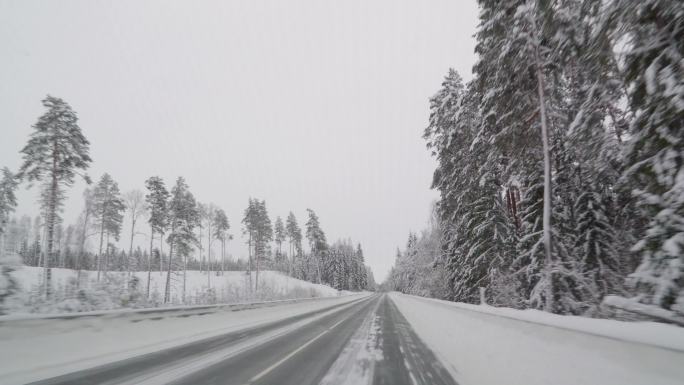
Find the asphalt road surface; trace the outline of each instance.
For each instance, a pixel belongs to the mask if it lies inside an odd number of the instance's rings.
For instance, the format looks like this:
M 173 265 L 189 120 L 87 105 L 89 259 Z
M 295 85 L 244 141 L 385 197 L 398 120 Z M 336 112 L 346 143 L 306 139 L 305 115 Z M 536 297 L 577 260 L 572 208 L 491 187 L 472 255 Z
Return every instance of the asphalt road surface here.
M 209 338 L 184 345 L 40 381 L 32 384 L 172 384 L 176 385 L 213 384 L 237 385 L 378 384 L 398 385 L 411 384 L 449 385 L 456 383 L 430 350 L 419 338 L 386 294 L 376 294 L 347 304 L 337 305 L 254 328 Z

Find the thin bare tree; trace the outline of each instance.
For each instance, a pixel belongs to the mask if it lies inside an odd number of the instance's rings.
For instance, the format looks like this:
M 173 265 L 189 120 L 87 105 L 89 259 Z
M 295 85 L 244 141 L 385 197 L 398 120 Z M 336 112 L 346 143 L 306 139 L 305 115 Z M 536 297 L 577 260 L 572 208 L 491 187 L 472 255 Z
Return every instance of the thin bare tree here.
M 130 276 L 131 270 L 131 260 L 133 253 L 133 246 L 136 233 L 136 226 L 138 219 L 146 214 L 148 210 L 144 195 L 141 191 L 136 189 L 126 193 L 124 197 L 127 213 L 131 222 L 131 229 L 129 251 L 128 259 L 126 262 L 128 275 Z

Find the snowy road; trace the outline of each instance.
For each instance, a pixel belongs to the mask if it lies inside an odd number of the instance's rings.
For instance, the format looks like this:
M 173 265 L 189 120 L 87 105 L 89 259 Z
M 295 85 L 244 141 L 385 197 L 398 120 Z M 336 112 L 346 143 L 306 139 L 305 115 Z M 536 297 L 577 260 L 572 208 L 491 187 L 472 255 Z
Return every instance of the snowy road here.
M 337 304 L 251 328 L 219 335 L 178 346 L 38 381 L 33 384 L 277 384 L 281 385 L 330 384 L 429 384 L 442 385 L 455 384 L 450 375 L 421 340 L 415 334 L 388 295 L 378 294 L 344 303 Z
M 29 325 L 20 324 L 0 329 L 0 384 L 171 384 L 368 385 L 372 384 L 405 385 L 500 385 L 628 384 L 679 385 L 684 374 L 684 328 L 646 322 L 629 322 L 554 315 L 537 311 L 527 311 L 462 304 L 392 293 L 354 295 L 237 311 L 220 312 L 199 316 L 136 320 L 123 318 L 40 322 Z

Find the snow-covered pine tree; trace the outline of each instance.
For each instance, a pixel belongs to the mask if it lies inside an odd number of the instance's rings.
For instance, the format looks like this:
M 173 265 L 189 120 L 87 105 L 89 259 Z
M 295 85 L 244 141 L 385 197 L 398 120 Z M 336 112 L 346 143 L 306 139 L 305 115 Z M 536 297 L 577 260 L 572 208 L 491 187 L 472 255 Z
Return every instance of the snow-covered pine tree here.
M 97 269 L 98 271 L 97 278 L 99 282 L 102 271 L 106 274 L 109 266 L 109 253 L 105 252 L 103 262 L 103 245 L 107 246 L 105 251 L 109 251 L 109 238 L 112 237 L 118 241 L 120 234 L 123 221 L 123 213 L 126 207 L 119 190 L 118 185 L 109 174 L 104 173 L 93 190 L 93 214 L 94 220 L 93 226 L 99 233 L 99 247 L 97 263 Z
M 286 238 L 286 232 L 284 224 L 280 216 L 278 216 L 275 221 L 274 226 L 275 241 L 277 245 L 278 259 L 279 259 L 282 253 L 282 244 Z
M 150 226 L 150 242 L 148 258 L 148 273 L 146 289 L 147 295 L 149 299 L 150 291 L 152 261 L 154 234 L 157 233 L 160 235 L 160 243 L 163 243 L 163 237 L 168 225 L 168 200 L 170 195 L 166 188 L 163 179 L 157 176 L 149 177 L 144 183 L 148 191 L 145 197 L 147 205 L 149 209 L 149 214 L 148 222 Z M 161 251 L 159 255 L 161 267 Z
M 224 275 L 225 265 L 225 247 L 228 240 L 232 239 L 232 235 L 228 234 L 228 230 L 230 229 L 230 225 L 226 214 L 224 210 L 219 208 L 216 211 L 214 218 L 213 229 L 214 227 L 214 237 L 221 242 L 221 274 Z
M 256 240 L 257 214 L 257 207 L 258 201 L 250 197 L 248 201 L 248 206 L 245 208 L 242 221 L 243 226 L 242 231 L 243 235 L 247 235 L 248 255 L 247 273 L 249 277 L 250 294 L 253 290 L 252 283 L 252 279 L 253 257 L 255 256 L 254 247 L 254 241 Z
M 314 260 L 317 278 L 317 283 L 321 283 L 322 276 L 321 275 L 321 266 L 327 246 L 327 242 L 325 234 L 320 226 L 319 218 L 313 210 L 307 208 L 308 218 L 306 225 L 306 236 L 309 242 L 312 258 Z
M 1 238 L 5 234 L 6 226 L 9 220 L 10 215 L 14 210 L 17 205 L 15 191 L 18 185 L 18 181 L 8 168 L 4 167 L 2 170 L 2 177 L 0 180 L 0 236 Z M 4 244 L 0 238 L 0 253 L 3 250 Z
M 367 286 L 363 289 L 370 291 L 375 291 L 376 289 L 376 284 L 372 270 L 367 264 L 365 267 L 366 271 L 367 283 Z
M 519 288 L 522 298 L 527 306 L 535 308 L 544 308 L 549 302 L 547 296 L 554 295 L 551 301 L 554 305 L 551 311 L 562 314 L 579 314 L 587 310 L 586 300 L 590 298 L 590 294 L 581 274 L 579 262 L 570 255 L 563 243 L 558 241 L 563 238 L 556 228 L 552 228 L 555 241 L 554 250 L 557 261 L 552 265 L 547 264 L 541 236 L 542 232 L 543 195 L 544 187 L 541 175 L 535 178 L 521 181 L 524 186 L 530 186 L 523 189 L 521 205 L 521 221 L 522 225 L 521 236 L 517 245 L 516 258 L 512 266 L 519 283 Z M 549 281 L 551 277 L 551 266 L 554 270 L 554 281 L 552 286 Z M 550 286 L 554 288 L 553 292 L 547 290 Z
M 166 241 L 170 244 L 169 259 L 169 263 L 165 288 L 164 302 L 167 303 L 171 300 L 171 276 L 173 268 L 174 256 L 178 256 L 176 262 L 182 263 L 185 266 L 187 256 L 191 253 L 192 249 L 199 241 L 194 231 L 200 219 L 196 201 L 189 189 L 183 177 L 178 177 L 176 183 L 172 189 L 168 208 L 169 234 Z M 183 302 L 185 299 L 185 294 L 183 291 Z M 185 285 L 185 275 L 184 277 L 184 287 Z
M 51 274 L 50 265 L 53 251 L 54 227 L 59 218 L 59 208 L 64 198 L 63 190 L 73 184 L 76 176 L 81 176 L 86 182 L 91 183 L 89 177 L 81 172 L 87 170 L 91 161 L 89 154 L 89 142 L 81 132 L 76 114 L 69 105 L 61 99 L 49 95 L 41 102 L 47 110 L 33 126 L 33 130 L 26 145 L 21 151 L 23 155 L 23 163 L 16 177 L 29 182 L 40 182 L 44 188 L 41 200 L 45 203 L 47 243 L 46 248 L 45 269 L 45 290 L 46 296 L 50 296 L 51 284 Z
M 475 124 L 469 114 L 474 109 L 463 106 L 473 107 L 475 103 L 468 103 L 464 97 L 465 91 L 461 78 L 457 72 L 451 69 L 442 83 L 441 89 L 430 99 L 430 117 L 429 124 L 423 135 L 431 154 L 437 158 L 438 166 L 433 176 L 432 187 L 440 192 L 438 207 L 439 214 L 447 225 L 444 240 L 446 257 L 451 261 L 446 267 L 452 276 L 456 271 L 460 270 L 460 252 L 461 240 L 465 240 L 460 223 L 467 211 L 467 204 L 463 198 L 473 194 L 468 186 L 472 176 L 470 162 L 467 155 L 473 138 L 471 126 Z M 395 286 L 404 286 L 403 272 L 399 267 L 401 252 L 397 250 L 395 269 Z M 454 279 L 449 279 L 452 291 L 451 299 L 459 299 L 454 288 L 459 283 Z
M 358 243 L 357 248 L 355 253 L 356 259 L 356 279 L 354 285 L 354 290 L 363 290 L 367 287 L 368 283 L 368 278 L 366 269 L 365 264 L 365 259 L 363 251 L 360 243 Z
M 345 253 L 340 247 L 332 246 L 327 252 L 329 259 L 329 266 L 327 266 L 325 275 L 329 275 L 328 279 L 324 282 L 327 284 L 338 290 L 345 290 L 345 275 L 346 275 L 344 263 Z
M 300 250 L 301 248 L 302 233 L 295 216 L 291 211 L 286 220 L 286 233 L 288 238 L 289 248 L 289 265 L 288 270 L 290 276 L 294 274 L 293 268 L 295 265 L 295 259 L 296 251 Z
M 256 267 L 255 290 L 258 290 L 260 264 L 260 260 L 266 255 L 268 244 L 273 238 L 273 228 L 265 205 L 265 201 L 250 198 L 248 206 L 245 210 L 244 217 L 242 221 L 243 225 L 243 234 L 248 234 L 248 244 L 254 256 Z M 249 272 L 251 281 L 251 265 L 252 253 L 250 252 Z
M 595 187 L 590 186 L 578 197 L 575 208 L 578 219 L 576 246 L 578 255 L 582 256 L 581 263 L 581 272 L 586 275 L 592 285 L 597 297 L 594 302 L 599 303 L 606 294 L 615 294 L 620 292 L 622 278 L 619 271 L 619 263 L 614 248 L 616 241 L 613 227 L 608 218 L 604 192 L 600 191 Z
M 560 241 L 572 255 L 569 259 L 575 261 L 584 275 L 589 274 L 587 286 L 595 289 L 584 294 L 597 304 L 607 292 L 620 292 L 617 275 L 621 275 L 617 247 L 622 247 L 623 254 L 628 255 L 627 250 L 616 241 L 615 235 L 620 223 L 633 222 L 634 214 L 629 201 L 621 211 L 615 210 L 616 186 L 622 164 L 621 150 L 625 126 L 623 106 L 624 88 L 611 35 L 615 25 L 615 18 L 605 9 L 608 3 L 577 0 L 565 0 L 557 5 L 552 17 L 556 33 L 548 40 L 554 54 L 554 60 L 562 70 L 561 80 L 555 90 L 555 100 L 562 101 L 565 118 L 561 118 L 553 134 L 555 158 L 555 185 L 554 196 L 557 200 L 554 220 L 561 237 Z M 604 268 L 587 270 L 586 259 L 598 258 L 596 263 Z M 635 226 L 623 227 L 622 234 L 629 235 Z M 595 250 L 591 255 L 586 255 L 586 250 Z M 627 221 L 619 216 L 627 214 Z
M 496 153 L 487 140 L 475 136 L 480 120 L 478 112 L 479 94 L 473 86 L 465 88 L 456 72 L 451 70 L 442 84 L 442 88 L 431 100 L 430 124 L 423 135 L 439 163 L 433 179 L 433 187 L 440 191 L 441 198 L 437 207 L 440 217 L 446 224 L 444 238 L 447 270 L 453 299 L 472 302 L 479 302 L 479 287 L 488 287 L 493 271 L 504 271 L 511 261 L 503 255 L 511 248 L 512 233 L 511 223 L 501 202 L 500 161 L 496 157 L 490 157 L 491 152 Z M 418 273 L 404 273 L 403 281 L 409 280 L 407 291 L 417 293 L 429 290 L 410 278 Z M 421 259 L 411 265 L 411 270 L 422 271 L 435 260 L 425 261 Z M 415 258 L 421 251 L 411 251 L 413 246 L 407 248 L 406 254 L 416 254 L 410 258 Z
M 631 136 L 627 153 L 627 167 L 622 176 L 635 186 L 633 191 L 645 216 L 650 219 L 644 235 L 632 249 L 642 255 L 642 262 L 630 279 L 639 294 L 637 298 L 642 302 L 668 309 L 675 307 L 684 310 L 684 138 L 684 29 L 684 3 L 680 1 L 654 0 L 620 0 L 613 3 L 622 28 L 617 30 L 617 36 L 627 36 L 625 64 L 626 84 L 629 91 L 629 103 L 635 117 L 629 129 Z
M 574 245 L 572 234 L 573 226 L 567 227 L 566 219 L 572 220 L 573 197 L 578 195 L 568 190 L 573 169 L 567 165 L 578 158 L 580 154 L 569 154 L 572 127 L 585 133 L 592 129 L 592 139 L 604 137 L 601 115 L 619 96 L 617 84 L 605 81 L 616 75 L 609 62 L 601 67 L 599 63 L 611 60 L 610 51 L 605 55 L 596 53 L 608 47 L 604 31 L 590 28 L 597 20 L 597 7 L 592 2 L 528 0 L 484 1 L 480 2 L 482 11 L 476 50 L 480 58 L 474 69 L 477 75 L 474 84 L 483 96 L 480 106 L 483 119 L 477 141 L 485 141 L 493 145 L 491 163 L 502 162 L 509 178 L 532 184 L 519 186 L 528 192 L 526 206 L 528 220 L 527 231 L 539 225 L 539 233 L 522 233 L 518 263 L 525 259 L 532 264 L 529 277 L 523 280 L 523 291 L 535 296 L 529 302 L 548 311 L 563 312 L 571 305 L 578 312 L 584 299 L 577 297 L 576 287 L 581 286 L 576 257 L 566 251 Z M 543 247 L 543 261 L 541 265 L 531 261 L 538 254 L 539 246 Z M 541 200 L 542 210 L 538 210 L 532 198 Z M 555 301 L 567 297 L 570 301 L 558 306 Z M 542 183 L 542 195 L 537 194 L 537 183 Z M 583 77 L 583 72 L 593 72 L 597 74 Z M 595 153 L 588 161 L 594 166 Z M 535 288 L 524 287 L 534 282 Z
M 214 230 L 213 226 L 215 221 L 217 206 L 212 203 L 208 203 L 198 207 L 198 212 L 200 216 L 200 222 L 204 221 L 205 225 L 204 227 L 207 232 L 207 246 L 206 250 L 207 264 L 207 280 L 208 288 L 211 288 L 211 281 L 212 263 L 211 259 L 212 255 L 214 238 Z M 199 240 L 201 245 L 201 237 Z
M 9 255 L 5 256 L 6 248 L 5 240 L 6 236 L 6 227 L 9 220 L 9 216 L 13 211 L 17 204 L 15 193 L 18 181 L 8 168 L 2 168 L 2 179 L 0 179 L 0 315 L 5 314 L 4 307 L 5 300 L 16 292 L 18 288 L 16 280 L 11 274 L 14 269 L 11 265 L 20 263 L 19 258 L 14 257 L 13 253 Z
M 418 255 L 417 244 L 418 241 L 417 236 L 414 232 L 409 232 L 405 250 L 402 256 L 402 269 L 404 273 L 405 285 L 405 293 L 412 293 L 415 283 L 417 270 L 416 261 Z
M 273 238 L 273 228 L 266 207 L 265 200 L 260 201 L 255 200 L 255 215 L 256 219 L 255 226 L 255 236 L 254 241 L 256 260 L 255 290 L 258 291 L 260 267 L 260 260 L 265 258 L 268 250 L 267 250 L 269 243 Z

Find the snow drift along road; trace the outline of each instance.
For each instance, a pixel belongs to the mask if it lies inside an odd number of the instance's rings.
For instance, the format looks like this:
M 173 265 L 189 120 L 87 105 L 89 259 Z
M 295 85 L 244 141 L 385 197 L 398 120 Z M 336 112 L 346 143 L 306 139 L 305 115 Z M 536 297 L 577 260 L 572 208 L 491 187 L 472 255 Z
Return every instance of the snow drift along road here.
M 537 385 L 590 384 L 679 385 L 684 378 L 684 328 L 656 323 L 635 323 L 554 315 L 536 311 L 521 311 L 463 304 L 392 293 L 391 298 L 422 340 L 429 346 L 449 369 L 457 382 L 462 385 Z

